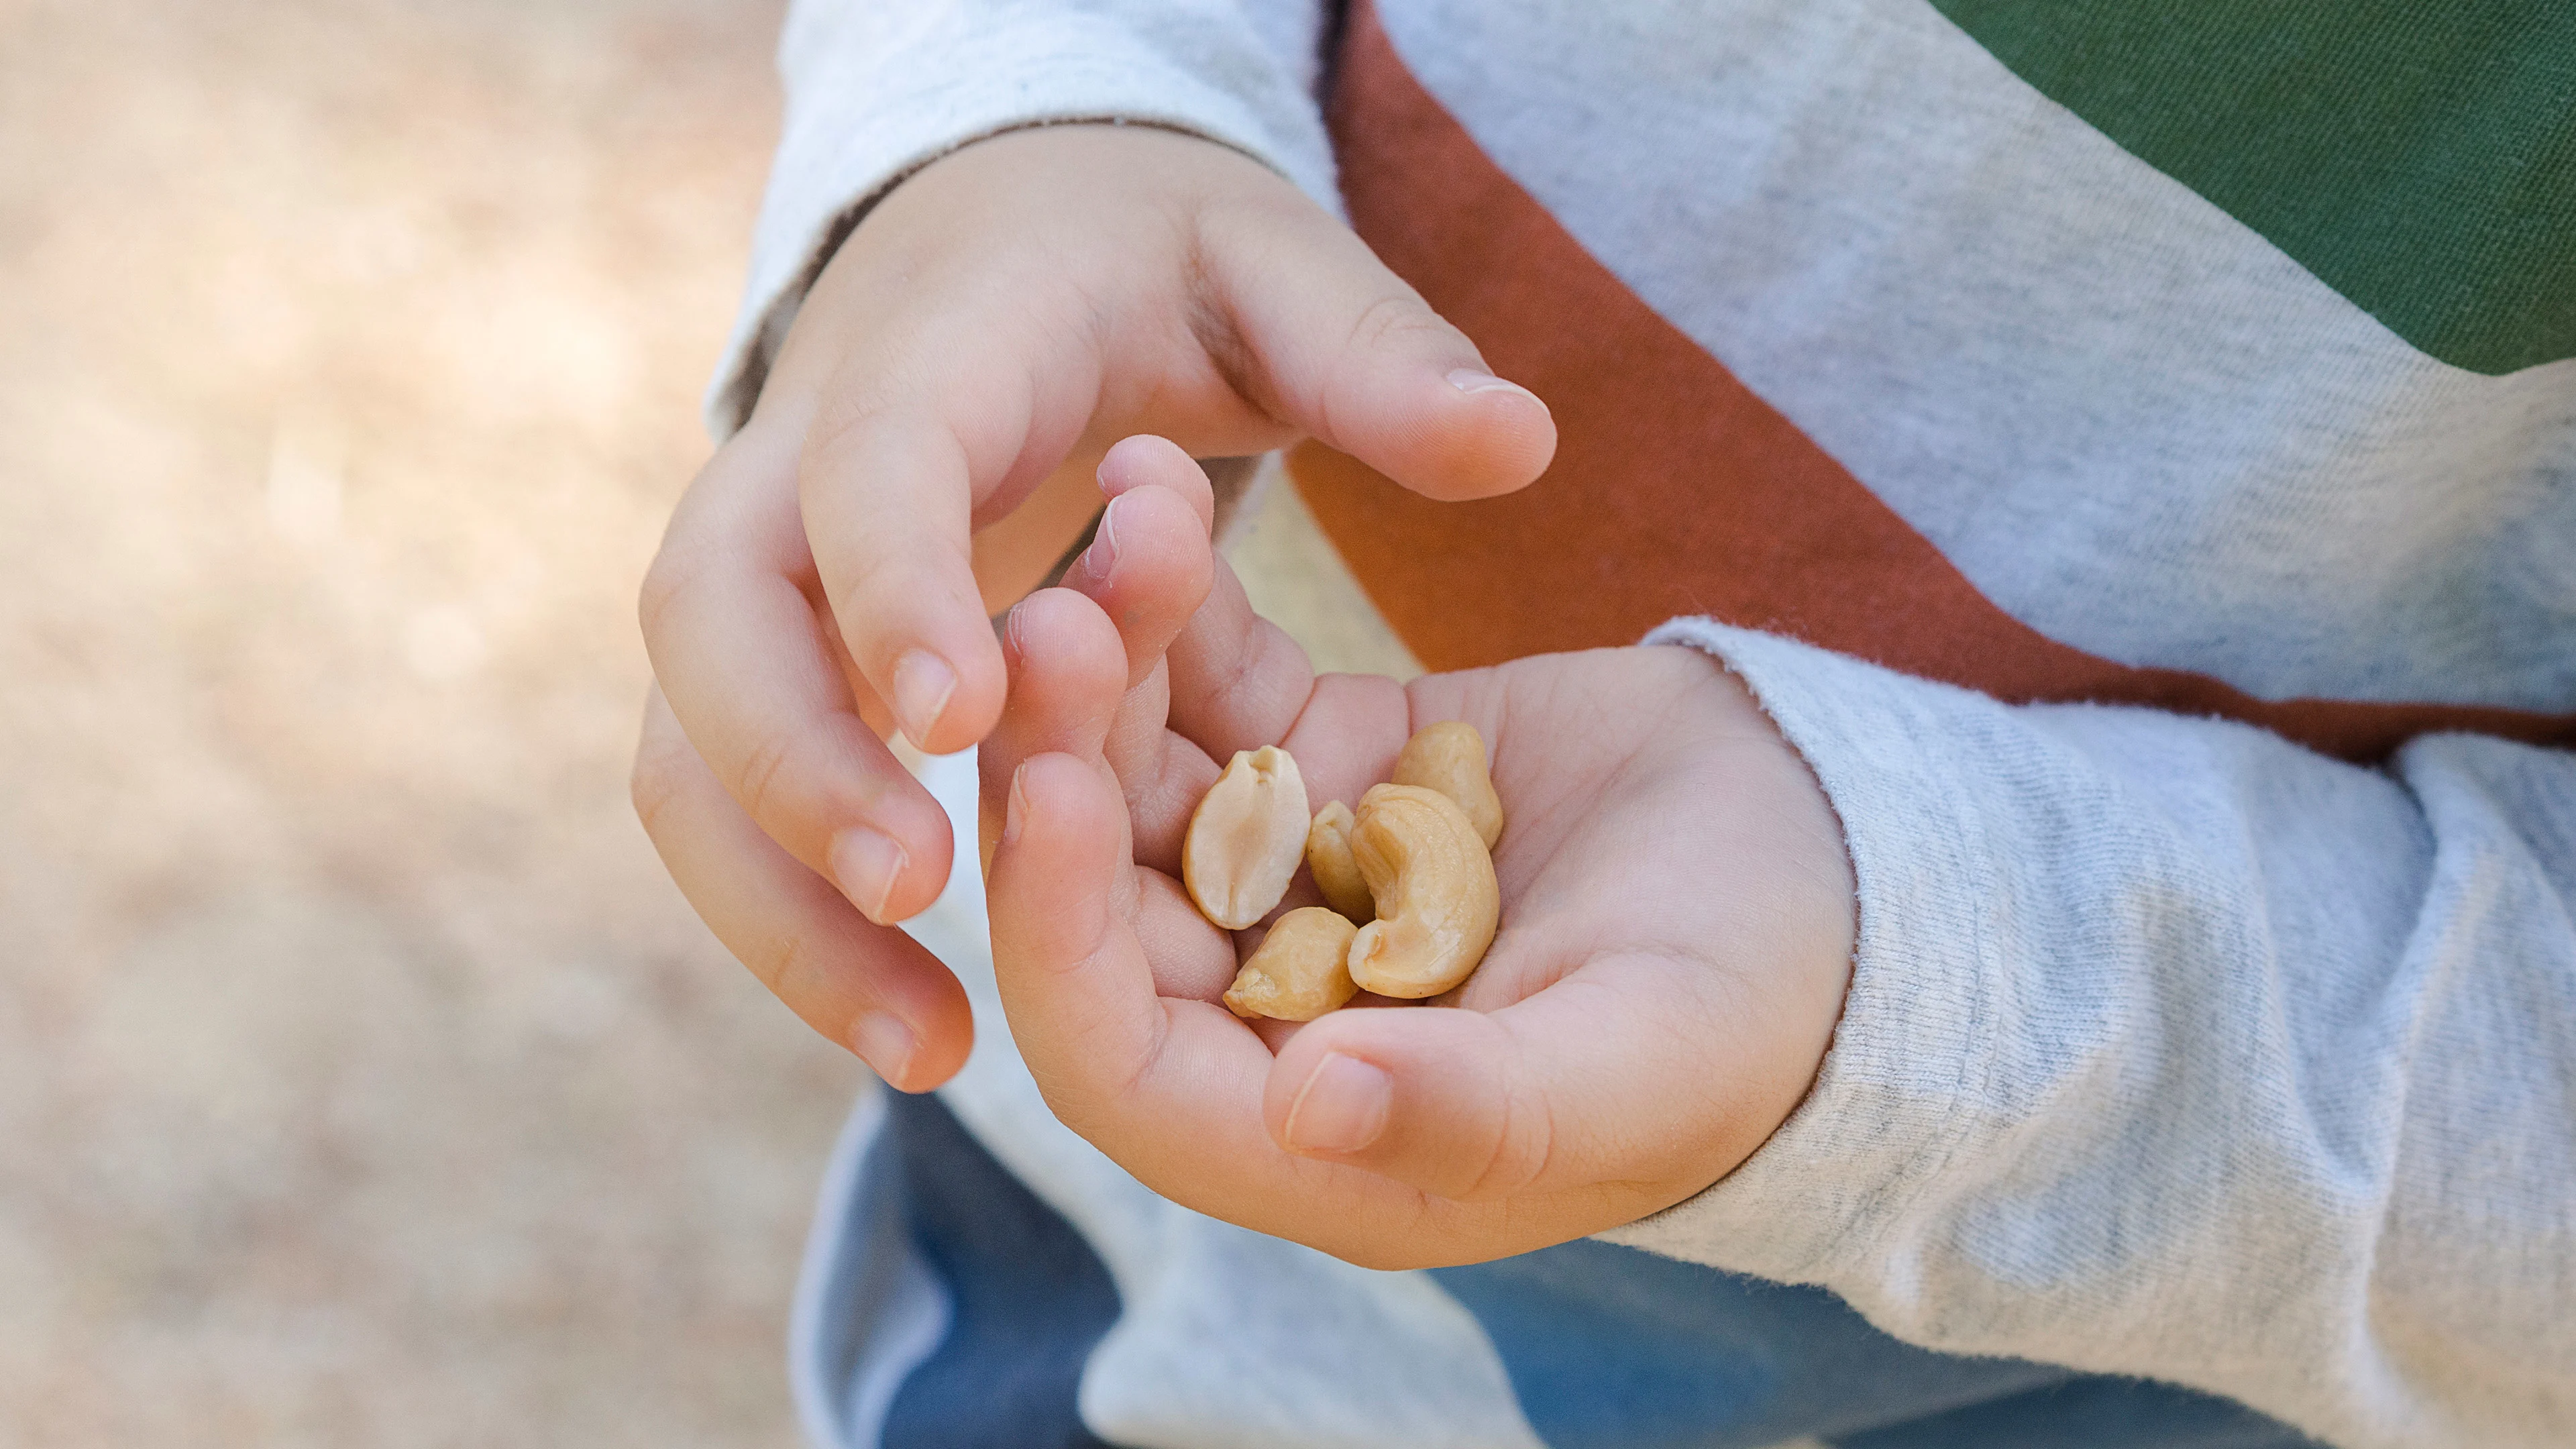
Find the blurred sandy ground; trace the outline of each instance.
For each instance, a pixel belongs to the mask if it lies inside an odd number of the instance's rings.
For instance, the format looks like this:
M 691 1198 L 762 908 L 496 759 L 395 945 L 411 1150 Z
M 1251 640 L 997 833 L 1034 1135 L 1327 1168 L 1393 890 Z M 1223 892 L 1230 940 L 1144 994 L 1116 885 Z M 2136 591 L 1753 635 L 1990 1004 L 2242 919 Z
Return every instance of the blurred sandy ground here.
M 708 0 L 400 5 L 351 0 L 7 2 L 0 16 L 0 1067 L 0 1443 L 38 1445 L 791 1444 L 777 1342 L 815 1165 L 860 1073 L 800 1028 L 712 945 L 662 878 L 623 801 L 623 771 L 644 676 L 629 600 L 669 500 L 704 451 L 693 400 L 725 326 L 774 112 L 766 61 L 775 7 Z
M 776 0 L 226 0 L 0 0 L 0 1443 L 15 1445 L 790 1445 L 780 1346 L 795 1253 L 821 1158 L 862 1072 L 799 1026 L 713 944 L 671 889 L 627 810 L 623 781 L 644 674 L 631 593 L 672 499 L 705 453 L 695 401 L 729 318 L 776 113 L 769 66 Z M 1283 498 L 1241 560 L 1257 597 L 1294 615 L 1326 664 L 1405 667 Z

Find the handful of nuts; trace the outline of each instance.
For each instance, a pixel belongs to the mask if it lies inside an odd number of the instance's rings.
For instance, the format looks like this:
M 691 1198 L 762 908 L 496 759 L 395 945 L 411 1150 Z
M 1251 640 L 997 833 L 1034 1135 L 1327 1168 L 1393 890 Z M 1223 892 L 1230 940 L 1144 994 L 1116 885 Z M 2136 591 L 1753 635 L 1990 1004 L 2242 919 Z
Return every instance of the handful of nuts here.
M 1238 1016 L 1307 1021 L 1340 1007 L 1362 988 L 1389 997 L 1424 999 L 1455 988 L 1478 966 L 1498 927 L 1499 891 L 1490 852 L 1505 823 L 1478 732 L 1462 721 L 1431 725 L 1413 736 L 1397 759 L 1393 782 L 1370 787 L 1355 810 L 1336 800 L 1308 819 L 1303 781 L 1293 758 L 1277 746 L 1237 753 L 1195 811 L 1184 843 L 1183 876 L 1192 900 L 1210 921 L 1229 931 L 1248 927 L 1278 905 L 1303 857 L 1329 906 L 1300 908 L 1280 917 L 1244 965 L 1223 1000 Z

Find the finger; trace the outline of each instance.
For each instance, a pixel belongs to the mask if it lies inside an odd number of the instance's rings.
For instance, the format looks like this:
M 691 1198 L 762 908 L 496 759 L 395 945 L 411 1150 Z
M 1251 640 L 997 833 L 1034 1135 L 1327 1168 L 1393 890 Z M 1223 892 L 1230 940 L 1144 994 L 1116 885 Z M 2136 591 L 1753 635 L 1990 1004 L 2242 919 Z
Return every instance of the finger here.
M 932 753 L 962 749 L 987 734 L 1002 709 L 1006 675 L 973 573 L 971 536 L 977 516 L 1011 509 L 1073 449 L 1099 397 L 1098 360 L 1075 332 L 1045 325 L 1019 308 L 989 306 L 935 315 L 899 308 L 858 339 L 823 391 L 797 468 L 802 519 L 831 612 L 860 673 L 888 703 L 907 738 Z M 953 345 L 960 334 L 978 338 L 976 347 Z
M 1183 1144 L 1221 1154 L 1223 1138 L 1204 1135 L 1207 1125 L 1232 1119 L 1228 1135 L 1246 1139 L 1245 1124 L 1255 1124 L 1268 1051 L 1223 1009 L 1197 1001 L 1163 1001 L 1118 879 L 1117 845 L 1124 807 L 1099 761 L 1049 751 L 1028 757 L 1003 784 L 1004 822 L 992 863 L 987 892 L 997 976 L 1016 1042 L 1057 1115 L 1133 1170 Z M 1275 1157 L 1254 1126 L 1245 1144 Z M 1177 1115 L 1167 1109 L 1180 1098 L 1192 1103 Z M 1174 1068 L 1190 1088 L 1176 1087 Z
M 1199 519 L 1201 535 L 1213 535 L 1215 506 L 1212 485 L 1203 467 L 1175 442 L 1152 434 L 1138 434 L 1120 440 L 1105 453 L 1095 475 L 1104 495 L 1113 499 L 1142 485 L 1165 488 L 1183 499 Z
M 830 886 L 779 847 L 735 803 L 687 739 L 657 687 L 649 696 L 633 779 L 634 808 L 675 882 L 718 940 L 815 1031 L 863 1057 L 889 1084 L 906 1091 L 925 1091 L 952 1076 L 965 1061 L 974 1035 L 969 1005 L 960 984 L 928 951 L 897 929 L 864 921 Z
M 818 619 L 816 633 L 819 642 L 841 681 L 853 708 L 870 731 L 881 740 L 890 740 L 898 731 L 890 710 L 858 671 L 837 629 Z
M 1221 762 L 1238 751 L 1281 743 L 1307 703 L 1316 679 L 1305 651 L 1286 633 L 1256 613 L 1233 569 L 1218 557 L 1205 601 L 1176 637 L 1169 651 L 1172 729 Z
M 1385 676 L 1335 673 L 1316 678 L 1304 709 L 1282 743 L 1298 761 L 1308 787 L 1310 807 L 1320 810 L 1328 800 L 1355 806 L 1370 786 L 1390 779 L 1398 754 L 1414 728 L 1413 711 L 1404 685 Z
M 1313 809 L 1332 799 L 1355 802 L 1368 785 L 1384 780 L 1413 725 L 1406 687 L 1384 676 L 1347 674 L 1316 676 L 1302 648 L 1282 630 L 1254 612 L 1240 582 L 1220 557 L 1206 601 L 1175 640 L 1168 656 L 1170 730 L 1213 761 L 1228 761 L 1238 751 L 1279 743 L 1296 758 Z M 1140 860 L 1157 865 L 1167 837 L 1174 852 L 1196 795 L 1183 802 L 1167 799 L 1154 808 L 1141 799 L 1136 814 Z M 1210 776 L 1188 780 L 1202 793 Z
M 1200 913 L 1177 874 L 1151 869 L 1137 871 L 1138 890 L 1134 929 L 1151 971 L 1157 996 L 1218 1004 L 1239 973 L 1240 963 L 1233 935 L 1213 925 Z
M 1263 1127 L 1263 1092 L 1273 1061 L 1261 1038 L 1218 1005 L 1156 993 L 1157 983 L 1132 916 L 1122 912 L 1108 842 L 1121 805 L 1099 764 L 1048 752 L 1028 759 L 1007 785 L 1006 826 L 992 865 L 988 897 L 997 977 L 1017 1045 L 1055 1115 L 1151 1188 L 1187 1207 L 1263 1231 L 1392 1266 L 1455 1260 L 1454 1214 L 1426 1213 L 1419 1191 L 1364 1170 L 1284 1153 Z M 1359 1016 L 1411 1016 L 1427 1012 L 1355 1012 Z
M 1006 620 L 1004 649 L 1010 668 L 1010 704 L 977 754 L 982 783 L 982 836 L 988 844 L 999 834 L 1004 788 L 1025 759 L 1054 750 L 1097 762 L 1125 691 L 1126 657 L 1116 630 L 1095 604 L 1072 589 L 1056 588 L 1039 591 L 1013 608 Z M 1123 816 L 1111 844 L 1123 851 L 1126 841 Z
M 1636 1211 L 1650 1211 L 1706 1185 L 1686 1180 L 1694 1165 L 1710 1160 L 1708 1143 L 1744 1132 L 1755 1116 L 1728 1073 L 1709 1064 L 1730 1061 L 1730 1039 L 1739 1034 L 1697 976 L 1657 957 L 1598 959 L 1544 991 L 1494 1013 L 1442 1008 L 1333 1013 L 1288 1040 L 1266 1082 L 1263 1117 L 1273 1139 L 1291 1153 L 1360 1167 L 1444 1198 L 1472 1202 L 1613 1190 L 1664 1199 Z
M 1384 676 L 1347 674 L 1315 676 L 1301 646 L 1254 610 L 1230 567 L 1219 557 L 1207 599 L 1169 650 L 1171 729 L 1217 761 L 1229 760 L 1236 751 L 1280 743 L 1296 757 L 1314 808 L 1329 800 L 1355 801 L 1368 785 L 1384 780 L 1411 729 L 1411 708 L 1404 686 Z
M 1206 597 L 1215 567 L 1208 533 L 1212 508 L 1207 479 L 1195 462 L 1166 440 L 1140 436 L 1120 442 L 1100 469 L 1103 490 L 1111 496 L 1090 544 L 1067 575 L 1064 584 L 1092 599 L 1117 626 L 1129 663 L 1129 685 L 1139 684 L 1162 661 L 1172 641 Z
M 1219 771 L 1205 753 L 1167 730 L 1169 694 L 1165 657 L 1171 642 L 1206 597 L 1215 564 L 1208 537 L 1214 501 L 1204 472 L 1177 444 L 1142 434 L 1112 447 L 1100 470 L 1101 487 L 1112 497 L 1097 540 L 1066 577 L 1066 583 L 1098 602 L 1117 623 L 1130 662 L 1131 683 L 1103 749 L 1128 801 L 1137 863 L 1177 875 L 1187 819 Z
M 1236 208 L 1205 218 L 1207 267 L 1218 304 L 1269 396 L 1257 399 L 1324 442 L 1428 497 L 1453 500 L 1492 496 L 1525 486 L 1543 472 L 1555 449 L 1555 428 L 1545 404 L 1527 390 L 1493 376 L 1473 342 L 1434 311 L 1349 231 L 1324 214 Z M 1281 287 L 1277 279 L 1291 274 L 1298 284 Z
M 843 675 L 797 576 L 806 566 L 790 488 L 788 449 L 772 429 L 741 434 L 711 461 L 678 509 L 641 592 L 639 615 L 648 651 L 670 709 L 705 762 L 742 811 L 796 860 L 830 880 L 871 919 L 887 924 L 924 910 L 946 884 L 953 845 L 945 814 L 855 711 Z
M 1011 665 L 1011 705 L 978 756 L 985 784 L 987 833 L 998 835 L 1003 792 L 1024 761 L 1037 753 L 1062 752 L 1107 766 L 1107 752 L 1121 723 L 1136 714 L 1139 696 L 1159 700 L 1160 667 L 1136 690 L 1117 690 L 1121 640 L 1099 609 L 1071 590 L 1046 590 L 1014 608 L 1006 626 L 1005 654 Z M 1118 902 L 1132 918 L 1159 994 L 1215 1001 L 1232 981 L 1237 966 L 1231 939 L 1200 916 L 1177 882 L 1177 845 L 1170 872 L 1138 869 L 1124 816 L 1106 838 L 1118 851 L 1110 870 Z M 1154 735 L 1168 742 L 1157 711 L 1152 721 Z M 1214 772 L 1201 755 L 1197 761 L 1212 782 Z M 1184 744 L 1174 754 L 1196 754 Z
M 1160 665 L 1123 698 L 1103 746 L 1104 759 L 1119 782 L 1128 806 L 1133 854 L 1138 865 L 1178 877 L 1188 821 L 1222 771 L 1206 753 L 1168 728 L 1169 706 L 1168 669 Z

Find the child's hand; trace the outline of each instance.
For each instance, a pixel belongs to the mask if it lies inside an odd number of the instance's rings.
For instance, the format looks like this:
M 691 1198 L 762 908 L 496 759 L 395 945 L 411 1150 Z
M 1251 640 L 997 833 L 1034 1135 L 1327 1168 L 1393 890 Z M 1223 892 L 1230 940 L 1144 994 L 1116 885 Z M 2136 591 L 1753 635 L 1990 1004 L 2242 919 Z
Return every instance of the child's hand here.
M 1206 486 L 1185 455 L 1154 439 L 1123 443 L 1102 470 L 1118 501 L 1112 559 L 1089 555 L 1068 582 L 1017 607 L 1006 640 L 1012 699 L 984 752 L 986 833 L 998 836 L 987 885 L 999 985 L 1019 1047 L 1056 1113 L 1149 1186 L 1184 1205 L 1379 1267 L 1490 1259 L 1599 1231 L 1680 1201 L 1730 1171 L 1783 1121 L 1813 1080 L 1839 1012 L 1854 940 L 1854 892 L 1838 824 L 1806 767 L 1734 679 L 1703 655 L 1673 647 L 1548 656 L 1400 685 L 1380 677 L 1312 675 L 1300 649 L 1252 612 L 1193 526 Z M 1305 1025 L 1243 1023 L 1216 1003 L 1261 928 L 1233 939 L 1198 916 L 1175 877 L 1189 813 L 1234 750 L 1277 743 L 1297 757 L 1313 803 L 1352 798 L 1385 775 L 1411 730 L 1456 717 L 1487 738 L 1508 821 L 1494 857 L 1503 893 L 1502 928 L 1480 969 L 1445 1007 L 1341 1010 Z
M 1010 134 L 967 147 L 900 184 L 841 246 L 803 304 L 746 428 L 717 452 L 679 507 L 643 592 L 642 621 L 658 682 L 635 772 L 638 809 L 673 875 L 719 937 L 817 1030 L 857 1049 L 895 1084 L 918 1091 L 946 1079 L 964 1059 L 972 1031 L 963 991 L 924 951 L 885 925 L 924 910 L 948 879 L 951 845 L 944 815 L 879 739 L 895 726 L 928 751 L 956 751 L 984 737 L 1003 707 L 1004 666 L 986 616 L 1032 584 L 1098 503 L 1090 472 L 1111 440 L 1145 429 L 1177 439 L 1196 456 L 1251 455 L 1312 434 L 1430 496 L 1454 499 L 1504 493 L 1536 478 L 1553 451 L 1553 425 L 1535 397 L 1487 377 L 1478 353 L 1333 218 L 1268 169 L 1224 147 L 1145 127 L 1068 126 Z

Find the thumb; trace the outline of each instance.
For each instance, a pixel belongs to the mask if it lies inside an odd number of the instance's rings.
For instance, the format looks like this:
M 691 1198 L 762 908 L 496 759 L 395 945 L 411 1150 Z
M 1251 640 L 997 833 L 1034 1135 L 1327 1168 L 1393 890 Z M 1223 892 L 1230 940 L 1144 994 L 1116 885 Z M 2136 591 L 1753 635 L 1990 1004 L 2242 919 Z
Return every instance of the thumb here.
M 1483 1202 L 1575 1192 L 1622 1199 L 1633 1217 L 1682 1200 L 1739 1162 L 1761 1139 L 1726 1072 L 1711 1069 L 1711 1032 L 1696 1003 L 1671 990 L 1568 989 L 1563 983 L 1494 1013 L 1450 1007 L 1335 1012 L 1303 1027 L 1282 1047 L 1265 1084 L 1264 1117 L 1272 1140 L 1293 1155 L 1349 1164 L 1455 1202 Z
M 1516 491 L 1541 475 L 1556 449 L 1555 425 L 1545 404 L 1526 389 L 1495 376 L 1474 344 L 1330 215 L 1311 208 L 1289 221 L 1269 210 L 1204 219 L 1203 257 L 1221 314 L 1232 324 L 1237 351 L 1249 354 L 1253 399 L 1331 447 L 1358 459 L 1412 490 L 1440 500 L 1476 499 Z

